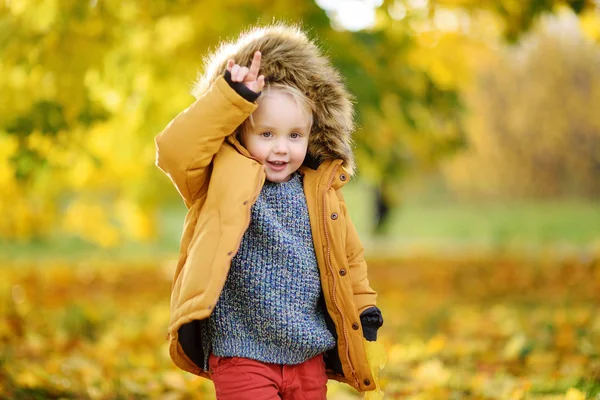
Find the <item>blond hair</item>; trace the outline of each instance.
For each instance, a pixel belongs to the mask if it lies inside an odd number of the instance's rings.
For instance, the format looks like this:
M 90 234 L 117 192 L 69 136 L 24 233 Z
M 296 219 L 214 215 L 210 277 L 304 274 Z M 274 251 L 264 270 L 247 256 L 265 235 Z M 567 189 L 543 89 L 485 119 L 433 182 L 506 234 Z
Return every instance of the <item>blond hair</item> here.
M 308 131 L 310 131 L 312 127 L 314 118 L 313 115 L 315 108 L 315 103 L 296 87 L 279 83 L 266 83 L 261 95 L 257 101 L 260 106 L 261 100 L 268 96 L 271 91 L 275 90 L 290 96 L 296 105 L 304 110 L 307 114 L 309 118 L 309 124 Z M 238 128 L 237 131 L 238 135 L 248 131 L 251 127 L 255 127 L 252 113 Z

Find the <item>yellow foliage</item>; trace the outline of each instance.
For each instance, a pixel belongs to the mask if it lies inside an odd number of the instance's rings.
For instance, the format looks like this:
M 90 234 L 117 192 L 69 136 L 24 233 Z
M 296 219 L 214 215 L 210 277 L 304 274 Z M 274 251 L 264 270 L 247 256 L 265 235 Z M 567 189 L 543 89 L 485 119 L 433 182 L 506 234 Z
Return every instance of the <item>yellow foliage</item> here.
M 137 204 L 131 201 L 123 200 L 117 201 L 116 208 L 117 214 L 122 224 L 125 235 L 137 241 L 147 241 L 154 237 L 155 232 L 154 219 Z
M 119 232 L 110 220 L 110 215 L 107 211 L 107 206 L 96 202 L 77 201 L 69 205 L 66 211 L 65 216 L 64 228 L 68 232 L 76 234 L 80 236 L 104 247 L 111 247 L 117 245 L 120 239 Z
M 16 383 L 24 387 L 33 387 L 37 386 L 41 383 L 39 378 L 33 371 L 29 370 L 25 370 L 17 374 L 15 378 Z
M 580 391 L 579 390 L 574 388 L 570 388 L 567 392 L 564 399 L 567 400 L 585 400 L 586 398 L 585 394 Z
M 220 2 L 118 1 L 0 0 L 0 37 L 10 38 L 0 48 L 0 90 L 3 102 L 0 108 L 0 182 L 2 186 L 0 239 L 23 239 L 52 237 L 62 228 L 85 239 L 112 246 L 125 238 L 145 240 L 154 233 L 152 217 L 158 204 L 176 199 L 176 192 L 154 166 L 153 137 L 178 113 L 193 101 L 188 92 L 206 53 L 222 39 L 231 37 L 248 24 L 269 23 L 275 20 L 302 21 L 310 34 L 319 37 L 357 98 L 357 114 L 361 127 L 356 137 L 356 151 L 361 173 L 377 185 L 385 185 L 386 199 L 397 199 L 397 185 L 408 171 L 434 166 L 443 156 L 454 152 L 462 140 L 459 90 L 473 80 L 476 67 L 489 57 L 499 34 L 500 19 L 510 27 L 527 22 L 526 6 L 515 0 L 499 2 L 466 0 L 384 2 L 378 10 L 378 24 L 371 30 L 355 33 L 333 31 L 323 10 L 313 1 L 224 0 Z M 102 199 L 102 206 L 109 210 L 111 223 L 104 222 L 92 233 L 86 233 L 84 220 L 105 220 L 94 207 L 80 207 L 90 199 Z M 598 39 L 598 12 L 589 10 L 581 15 L 581 27 L 588 36 Z M 471 157 L 456 168 L 457 181 L 468 180 L 477 157 Z M 565 124 L 547 123 L 553 146 L 561 146 L 556 134 Z M 490 149 L 486 169 L 500 155 Z M 571 119 L 583 121 L 587 111 L 581 110 Z M 502 177 L 492 176 L 485 182 L 504 183 Z M 483 138 L 479 142 L 492 148 L 495 141 Z M 469 121 L 470 126 L 485 123 Z
M 27 10 L 28 6 L 29 5 L 27 0 L 14 0 L 16 1 L 11 1 L 6 4 L 9 10 L 9 12 L 16 16 L 18 16 L 22 14 Z
M 588 10 L 580 16 L 580 20 L 581 28 L 585 35 L 593 41 L 600 42 L 600 12 L 597 8 L 596 10 Z
M 503 357 L 507 360 L 514 360 L 518 359 L 527 343 L 526 337 L 522 334 L 517 334 L 510 338 L 510 339 L 506 344 L 502 352 Z
M 0 132 L 0 185 L 3 189 L 3 193 L 10 193 L 15 191 L 14 172 L 14 167 L 9 160 L 15 153 L 18 147 L 18 143 L 16 138 L 9 136 L 5 133 Z
M 432 355 L 438 354 L 442 351 L 446 344 L 447 340 L 446 336 L 440 334 L 433 337 L 428 341 L 427 346 L 427 352 Z
M 597 150 L 600 140 L 600 114 L 594 111 L 600 106 L 600 76 L 599 49 L 581 34 L 579 23 L 571 12 L 562 12 L 558 17 L 548 17 L 541 21 L 519 46 L 499 48 L 477 71 L 478 81 L 464 91 L 469 114 L 465 120 L 469 148 L 442 167 L 456 195 L 464 197 L 524 198 L 581 197 L 594 198 L 598 197 Z M 560 25 L 569 26 L 568 30 L 558 29 Z
M 456 255 L 451 259 L 410 258 L 399 260 L 369 260 L 371 285 L 379 291 L 378 302 L 386 321 L 379 333 L 378 342 L 363 342 L 378 391 L 364 393 L 366 399 L 403 398 L 432 400 L 459 397 L 466 399 L 519 400 L 537 397 L 573 400 L 586 399 L 584 389 L 568 388 L 574 382 L 592 383 L 597 369 L 593 345 L 586 350 L 586 343 L 597 343 L 600 338 L 600 318 L 597 314 L 598 281 L 592 268 L 599 255 L 566 259 L 562 256 L 532 262 L 530 255 L 523 259 Z M 87 256 L 72 262 L 37 260 L 30 262 L 4 263 L 0 270 L 0 352 L 5 357 L 0 366 L 0 397 L 15 398 L 26 389 L 33 389 L 42 398 L 161 398 L 165 397 L 215 399 L 211 382 L 180 371 L 171 362 L 164 334 L 169 320 L 169 293 L 172 271 L 160 260 L 145 264 L 122 261 L 104 262 Z M 532 352 L 521 352 L 524 361 L 504 357 L 503 350 L 517 332 L 517 328 L 531 340 Z M 348 386 L 329 381 L 328 398 L 334 400 L 363 398 Z M 555 327 L 577 329 L 576 346 L 565 347 L 553 340 L 562 335 Z M 474 290 L 473 285 L 461 285 L 465 280 L 485 286 L 483 291 Z M 522 277 L 532 274 L 537 278 L 521 287 Z M 400 291 L 407 300 L 399 304 L 396 295 Z M 519 351 L 525 348 L 517 342 Z
M 166 16 L 158 20 L 155 27 L 155 35 L 157 39 L 156 50 L 162 54 L 171 54 L 174 50 L 188 42 L 192 39 L 194 32 L 194 25 L 195 21 L 188 15 L 184 15 L 180 16 Z
M 423 33 L 417 37 L 419 43 L 409 55 L 408 60 L 412 64 L 427 72 L 432 79 L 441 87 L 448 90 L 461 88 L 472 83 L 475 69 L 483 61 L 490 57 L 491 49 L 485 44 L 478 40 L 467 35 L 454 32 L 434 32 Z
M 375 390 L 367 392 L 364 397 L 367 400 L 380 400 L 384 398 L 384 394 L 381 389 L 380 378 L 380 372 L 385 366 L 387 360 L 386 353 L 384 346 L 381 342 L 375 341 L 374 342 L 363 340 L 367 357 L 376 388 Z
M 437 358 L 436 358 L 422 362 L 416 369 L 413 374 L 415 381 L 426 388 L 430 387 L 443 386 L 449 381 L 451 375 L 451 371 L 445 367 L 442 361 Z

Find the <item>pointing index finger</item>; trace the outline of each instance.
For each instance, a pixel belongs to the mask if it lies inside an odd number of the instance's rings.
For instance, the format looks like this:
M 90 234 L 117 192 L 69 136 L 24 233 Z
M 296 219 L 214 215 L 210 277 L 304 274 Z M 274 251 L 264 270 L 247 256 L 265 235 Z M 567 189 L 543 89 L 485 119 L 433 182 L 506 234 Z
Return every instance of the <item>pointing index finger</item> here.
M 257 77 L 259 73 L 261 60 L 261 55 L 260 51 L 256 51 L 252 60 L 251 66 L 250 67 L 249 72 L 252 76 Z

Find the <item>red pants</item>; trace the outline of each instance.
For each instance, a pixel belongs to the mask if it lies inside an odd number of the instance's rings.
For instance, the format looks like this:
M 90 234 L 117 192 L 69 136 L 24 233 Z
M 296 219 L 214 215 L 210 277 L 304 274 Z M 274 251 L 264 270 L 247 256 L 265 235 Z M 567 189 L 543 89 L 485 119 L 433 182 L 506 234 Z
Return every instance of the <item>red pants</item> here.
M 212 354 L 209 357 L 209 366 L 216 392 L 217 400 L 272 400 L 276 399 L 293 400 L 326 400 L 327 386 L 327 378 L 322 354 L 312 358 L 298 365 L 285 365 L 264 363 L 246 358 L 234 357 L 219 357 Z

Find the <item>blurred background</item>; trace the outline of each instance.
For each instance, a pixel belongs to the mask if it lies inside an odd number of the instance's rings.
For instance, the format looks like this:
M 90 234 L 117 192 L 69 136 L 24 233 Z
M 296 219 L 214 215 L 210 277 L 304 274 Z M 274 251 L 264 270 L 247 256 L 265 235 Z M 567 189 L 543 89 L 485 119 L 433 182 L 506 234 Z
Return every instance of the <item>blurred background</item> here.
M 0 398 L 213 398 L 211 386 L 171 367 L 165 347 L 170 282 L 186 209 L 169 179 L 154 166 L 154 138 L 176 114 L 193 102 L 190 90 L 203 65 L 203 58 L 223 40 L 232 39 L 249 26 L 280 21 L 300 24 L 339 68 L 356 103 L 355 149 L 359 174 L 344 190 L 351 214 L 363 240 L 386 320 L 382 335 L 388 359 L 381 385 L 389 398 L 569 398 L 600 398 L 600 316 L 597 309 L 600 285 L 600 0 L 235 0 L 207 1 L 175 0 L 0 0 L 0 312 Z M 331 398 L 356 398 L 356 394 L 332 383 Z

